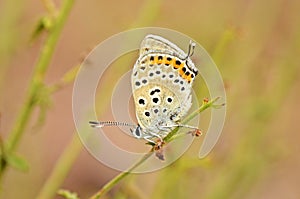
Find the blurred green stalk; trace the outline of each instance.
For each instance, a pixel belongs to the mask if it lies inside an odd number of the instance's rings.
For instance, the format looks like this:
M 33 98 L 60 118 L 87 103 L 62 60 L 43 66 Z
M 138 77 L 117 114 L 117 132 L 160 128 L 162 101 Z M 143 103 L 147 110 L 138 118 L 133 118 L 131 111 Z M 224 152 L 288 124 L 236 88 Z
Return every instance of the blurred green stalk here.
M 30 82 L 27 96 L 25 102 L 22 107 L 14 125 L 8 137 L 5 147 L 5 153 L 9 155 L 14 152 L 25 130 L 29 120 L 32 112 L 39 98 L 39 93 L 43 87 L 43 81 L 57 42 L 60 34 L 73 4 L 74 0 L 66 0 L 63 1 L 61 10 L 57 16 L 57 17 L 53 19 L 53 25 L 50 30 L 48 36 L 42 49 L 41 53 L 34 69 L 33 75 Z M 6 168 L 8 164 L 4 164 L 0 171 L 0 175 L 1 177 Z

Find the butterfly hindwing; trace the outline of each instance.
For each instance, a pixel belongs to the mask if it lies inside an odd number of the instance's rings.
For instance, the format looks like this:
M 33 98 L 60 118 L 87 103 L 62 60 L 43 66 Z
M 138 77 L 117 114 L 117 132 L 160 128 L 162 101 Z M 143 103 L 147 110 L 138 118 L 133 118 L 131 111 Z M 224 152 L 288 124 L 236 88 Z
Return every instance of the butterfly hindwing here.
M 141 45 L 140 55 L 135 64 L 132 74 L 132 85 L 133 95 L 136 107 L 136 114 L 140 125 L 146 130 L 157 133 L 162 132 L 159 126 L 166 126 L 175 124 L 180 121 L 183 116 L 187 113 L 191 106 L 191 94 L 192 84 L 197 73 L 197 70 L 188 56 L 179 48 L 176 45 L 161 37 L 153 35 L 147 35 Z

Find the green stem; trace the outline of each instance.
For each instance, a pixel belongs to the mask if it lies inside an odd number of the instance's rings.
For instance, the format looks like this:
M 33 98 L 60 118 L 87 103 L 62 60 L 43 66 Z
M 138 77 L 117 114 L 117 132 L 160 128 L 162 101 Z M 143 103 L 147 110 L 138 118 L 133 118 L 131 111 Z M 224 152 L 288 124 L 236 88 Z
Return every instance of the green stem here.
M 206 109 L 214 105 L 214 103 L 220 98 L 218 97 L 216 98 L 215 98 L 207 102 L 203 102 L 203 103 L 200 107 L 185 118 L 182 122 L 184 124 L 185 124 L 191 120 L 200 113 L 204 111 Z M 179 128 L 177 127 L 164 138 L 164 141 L 167 142 L 171 141 L 173 136 L 176 134 Z
M 152 149 L 151 151 L 150 151 L 146 154 L 136 163 L 129 169 L 126 171 L 121 173 L 115 177 L 106 184 L 95 194 L 91 197 L 89 198 L 92 199 L 98 199 L 110 190 L 119 182 L 124 178 L 131 173 L 131 171 L 138 167 L 140 165 L 150 157 L 153 153 Z
M 11 132 L 7 140 L 6 149 L 9 152 L 13 152 L 20 140 L 21 136 L 22 136 L 30 118 L 32 112 L 36 104 L 40 89 L 42 84 L 53 53 L 60 34 L 74 1 L 75 0 L 65 0 L 62 5 L 62 8 L 55 20 L 54 25 L 50 31 L 48 36 L 46 40 L 37 63 L 36 64 L 32 78 L 30 82 L 28 94 L 19 115 L 18 116 Z M 0 172 L 3 173 L 5 167 L 2 167 Z
M 121 173 L 115 177 L 106 184 L 95 194 L 91 197 L 89 198 L 92 199 L 98 199 L 110 190 L 118 183 L 128 175 L 136 168 L 142 164 L 144 162 L 153 154 L 154 150 L 153 147 L 149 152 L 145 154 L 142 158 L 129 169 L 126 171 Z M 208 108 L 214 106 L 214 103 L 219 99 L 218 97 L 214 99 L 207 102 L 203 102 L 202 106 L 188 116 L 183 122 L 185 123 L 189 121 Z M 178 128 L 176 128 L 166 136 L 164 140 L 165 142 L 171 141 L 171 138 L 175 135 L 178 130 Z

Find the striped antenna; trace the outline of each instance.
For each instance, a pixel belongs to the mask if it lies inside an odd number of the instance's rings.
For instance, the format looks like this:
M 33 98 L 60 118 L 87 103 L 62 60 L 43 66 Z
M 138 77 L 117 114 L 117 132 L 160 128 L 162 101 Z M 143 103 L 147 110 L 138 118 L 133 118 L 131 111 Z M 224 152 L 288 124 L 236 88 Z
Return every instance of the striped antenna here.
M 89 121 L 90 126 L 96 128 L 101 128 L 105 126 L 124 126 L 137 127 L 137 125 L 133 124 L 125 123 L 125 122 L 109 121 L 102 122 L 96 121 Z
M 189 45 L 187 55 L 183 60 L 185 60 L 192 56 L 194 54 L 194 50 L 196 45 L 191 39 Z

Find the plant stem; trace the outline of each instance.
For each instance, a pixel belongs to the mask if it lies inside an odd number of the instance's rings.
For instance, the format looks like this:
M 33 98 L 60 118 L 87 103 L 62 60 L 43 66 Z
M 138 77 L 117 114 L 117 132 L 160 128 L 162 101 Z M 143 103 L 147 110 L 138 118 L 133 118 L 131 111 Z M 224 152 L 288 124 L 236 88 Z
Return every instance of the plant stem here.
M 115 185 L 128 175 L 130 174 L 132 170 L 136 168 L 149 158 L 153 153 L 152 149 L 151 151 L 150 151 L 146 154 L 136 163 L 129 169 L 126 171 L 121 173 L 115 177 L 107 183 L 95 194 L 91 197 L 89 198 L 92 199 L 98 199 L 114 187 L 114 185 Z
M 19 143 L 20 139 L 23 134 L 30 119 L 31 114 L 36 104 L 39 94 L 40 89 L 43 83 L 44 78 L 52 56 L 57 42 L 65 22 L 73 4 L 74 0 L 66 0 L 62 3 L 62 7 L 57 17 L 54 21 L 54 25 L 50 31 L 48 36 L 43 47 L 39 58 L 34 68 L 34 72 L 29 85 L 28 95 L 18 116 L 12 130 L 9 135 L 6 145 L 6 149 L 9 153 L 14 152 L 18 143 Z M 2 174 L 6 167 L 1 167 L 0 173 Z
M 214 103 L 220 98 L 218 97 L 216 98 L 215 98 L 207 102 L 203 102 L 203 103 L 200 107 L 185 118 L 182 123 L 185 124 L 191 120 L 200 113 L 204 111 L 206 109 L 214 105 Z M 167 142 L 171 141 L 172 137 L 176 134 L 179 128 L 177 127 L 164 138 L 164 141 Z
M 153 147 L 149 152 L 144 155 L 141 159 L 130 168 L 128 170 L 121 173 L 115 177 L 106 184 L 95 194 L 91 197 L 89 198 L 92 199 L 98 199 L 110 190 L 118 183 L 123 179 L 129 174 L 136 168 L 144 162 L 154 153 Z M 214 104 L 219 98 L 215 98 L 207 102 L 203 102 L 202 106 L 188 116 L 184 121 L 185 123 L 189 121 L 194 118 L 194 117 L 208 108 L 213 106 Z M 176 128 L 166 136 L 164 140 L 165 142 L 171 141 L 171 138 L 175 135 L 178 130 L 178 128 Z

